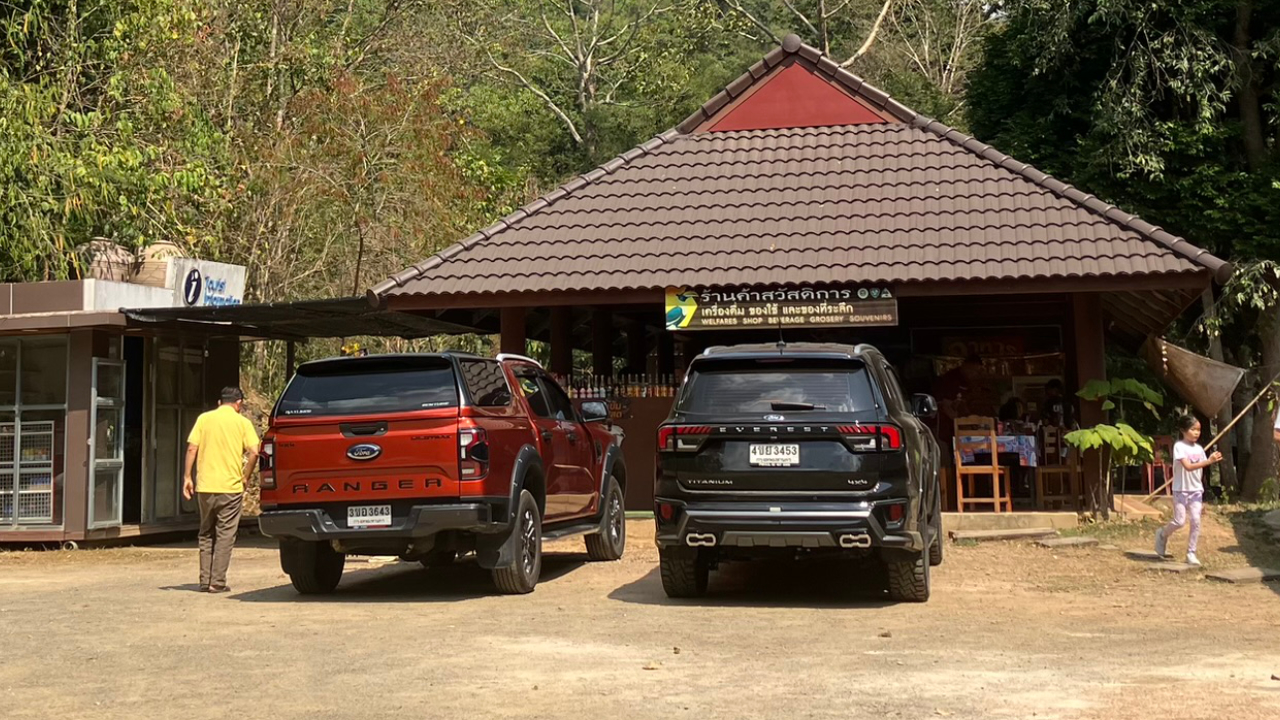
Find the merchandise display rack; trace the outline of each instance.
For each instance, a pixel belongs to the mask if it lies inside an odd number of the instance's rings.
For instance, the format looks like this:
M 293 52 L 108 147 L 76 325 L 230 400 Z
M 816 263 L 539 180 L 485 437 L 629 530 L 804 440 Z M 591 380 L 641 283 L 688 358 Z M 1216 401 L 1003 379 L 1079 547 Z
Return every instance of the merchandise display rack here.
M 27 523 L 48 523 L 53 521 L 54 467 L 54 422 L 31 422 L 22 424 L 20 432 L 17 423 L 0 423 L 0 521 Z

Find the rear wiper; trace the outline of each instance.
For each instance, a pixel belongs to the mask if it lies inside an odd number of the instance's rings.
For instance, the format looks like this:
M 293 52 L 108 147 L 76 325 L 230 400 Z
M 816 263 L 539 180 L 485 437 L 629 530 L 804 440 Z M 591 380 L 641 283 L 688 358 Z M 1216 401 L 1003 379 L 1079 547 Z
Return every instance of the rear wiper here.
M 771 401 L 771 408 L 776 411 L 802 411 L 827 410 L 825 406 L 802 402 Z

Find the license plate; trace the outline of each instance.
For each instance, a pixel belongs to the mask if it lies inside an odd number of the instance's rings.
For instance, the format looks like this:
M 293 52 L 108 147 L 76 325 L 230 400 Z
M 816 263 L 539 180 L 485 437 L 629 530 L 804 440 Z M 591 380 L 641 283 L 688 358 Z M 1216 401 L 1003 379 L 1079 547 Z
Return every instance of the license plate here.
M 371 506 L 352 506 L 348 508 L 348 519 L 347 523 L 349 528 L 363 528 L 386 527 L 392 524 L 391 505 L 373 505 Z
M 752 444 L 749 448 L 750 465 L 766 467 L 788 467 L 798 465 L 800 457 L 800 446 L 796 444 Z

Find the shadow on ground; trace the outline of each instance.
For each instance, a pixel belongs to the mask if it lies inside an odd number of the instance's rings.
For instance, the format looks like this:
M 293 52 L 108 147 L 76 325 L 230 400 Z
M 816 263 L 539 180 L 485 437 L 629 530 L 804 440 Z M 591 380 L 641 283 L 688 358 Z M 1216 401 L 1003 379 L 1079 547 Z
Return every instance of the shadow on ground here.
M 880 608 L 894 605 L 886 596 L 879 568 L 867 563 L 832 560 L 764 560 L 760 561 L 727 563 L 712 571 L 706 596 L 694 599 L 670 599 L 663 590 L 659 569 L 655 567 L 641 578 L 617 589 L 608 595 L 610 599 L 630 603 L 650 605 L 703 607 L 757 607 L 848 608 L 853 607 Z
M 493 584 L 490 573 L 469 560 L 443 567 L 423 568 L 419 563 L 399 562 L 374 564 L 349 559 L 342 581 L 334 593 L 328 595 L 302 596 L 289 584 L 231 595 L 232 599 L 252 603 L 288 603 L 305 602 L 350 603 L 373 602 L 453 602 L 483 597 L 500 595 Z M 554 583 L 588 562 L 585 553 L 544 554 L 540 584 Z

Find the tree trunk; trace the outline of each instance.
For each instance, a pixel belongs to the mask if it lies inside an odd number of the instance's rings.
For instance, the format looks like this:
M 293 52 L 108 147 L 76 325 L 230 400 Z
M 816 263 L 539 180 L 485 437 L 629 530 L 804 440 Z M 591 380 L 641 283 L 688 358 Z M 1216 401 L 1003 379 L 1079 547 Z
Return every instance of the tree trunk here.
M 1251 171 L 1256 171 L 1265 164 L 1267 154 L 1263 119 L 1250 31 L 1250 27 L 1253 4 L 1252 0 L 1241 0 L 1237 5 L 1237 16 L 1233 36 L 1233 60 L 1236 68 L 1237 102 L 1240 115 L 1247 164 Z
M 1242 496 L 1247 501 L 1257 500 L 1267 480 L 1276 478 L 1276 443 L 1274 439 L 1274 424 L 1270 404 L 1264 400 L 1257 405 L 1253 415 L 1253 427 L 1250 436 L 1250 461 L 1244 480 Z M 1280 311 L 1273 309 L 1262 314 L 1258 329 L 1261 351 L 1260 383 L 1268 383 L 1280 368 Z M 1262 391 L 1262 385 L 1258 385 L 1258 391 Z
M 1235 464 L 1232 439 L 1235 434 L 1232 430 L 1220 442 L 1218 448 L 1224 456 L 1224 462 L 1217 466 L 1219 470 L 1221 483 L 1225 490 L 1233 494 L 1238 494 L 1240 488 Z M 1224 362 L 1223 348 L 1220 335 L 1212 330 L 1209 334 L 1209 353 L 1212 360 Z M 1216 423 L 1213 427 L 1215 434 L 1228 426 L 1233 418 L 1232 405 L 1229 401 L 1215 419 Z M 1206 319 L 1212 319 L 1217 316 L 1212 290 L 1206 290 L 1202 295 L 1202 305 Z

